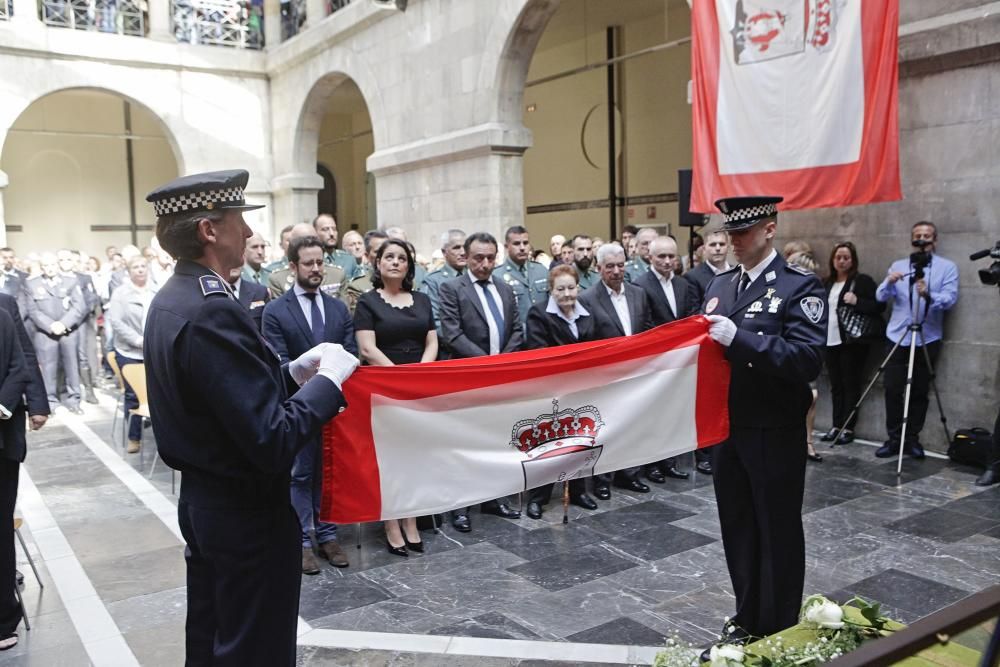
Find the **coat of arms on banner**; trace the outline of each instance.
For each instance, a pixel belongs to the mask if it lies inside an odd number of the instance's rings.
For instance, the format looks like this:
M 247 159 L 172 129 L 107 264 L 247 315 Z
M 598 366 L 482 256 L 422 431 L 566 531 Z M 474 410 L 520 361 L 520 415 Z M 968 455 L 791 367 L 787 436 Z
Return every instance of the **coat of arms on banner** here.
M 595 441 L 604 424 L 597 408 L 590 405 L 575 409 L 567 408 L 560 410 L 557 398 L 550 413 L 518 421 L 513 428 L 510 445 L 524 454 L 525 458 L 522 462 L 526 491 L 551 482 L 590 476 L 604 448 Z
M 808 46 L 820 52 L 830 49 L 834 42 L 837 17 L 845 0 L 737 0 L 734 24 L 731 32 L 733 39 L 736 64 L 752 64 L 803 53 Z

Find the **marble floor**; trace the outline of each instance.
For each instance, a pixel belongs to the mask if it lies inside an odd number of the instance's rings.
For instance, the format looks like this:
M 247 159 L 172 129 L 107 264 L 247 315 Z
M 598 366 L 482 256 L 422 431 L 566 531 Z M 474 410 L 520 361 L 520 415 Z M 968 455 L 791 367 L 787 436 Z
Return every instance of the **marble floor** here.
M 352 563 L 343 571 L 329 567 L 301 582 L 299 661 L 301 665 L 527 666 L 648 664 L 668 634 L 700 644 L 711 640 L 735 604 L 722 552 L 711 477 L 695 474 L 688 481 L 669 480 L 646 495 L 618 491 L 594 513 L 571 507 L 566 526 L 559 507 L 551 507 L 541 520 L 508 520 L 472 513 L 473 532 L 461 535 L 446 524 L 439 533 L 425 532 L 426 554 L 403 559 L 387 554 L 380 525 L 341 526 L 339 538 Z M 142 454 L 124 455 L 119 425 L 113 428 L 114 397 L 103 393 L 100 406 L 87 406 L 83 418 L 63 414 L 29 437 L 29 457 L 22 469 L 18 514 L 24 518 L 23 534 L 39 572 L 42 589 L 19 546 L 18 567 L 25 574 L 24 597 L 32 629 L 22 632 L 19 646 L 0 655 L 0 665 L 174 665 L 182 663 L 185 601 L 183 551 L 174 513 L 171 473 L 157 458 L 151 430 L 147 430 Z M 904 462 L 904 475 L 897 481 L 894 462 L 876 459 L 870 446 L 857 443 L 830 451 L 823 447 L 824 462 L 809 465 L 804 516 L 807 541 L 806 593 L 821 592 L 843 599 L 858 594 L 881 601 L 891 615 L 910 622 L 1000 581 L 1000 487 L 974 487 L 975 471 L 935 458 Z

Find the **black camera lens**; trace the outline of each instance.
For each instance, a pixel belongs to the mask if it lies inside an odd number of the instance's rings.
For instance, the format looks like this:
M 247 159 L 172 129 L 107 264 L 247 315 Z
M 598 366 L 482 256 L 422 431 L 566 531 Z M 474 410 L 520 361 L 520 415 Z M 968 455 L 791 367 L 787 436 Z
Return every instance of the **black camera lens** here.
M 996 285 L 1000 284 L 1000 260 L 992 264 L 988 268 L 980 269 L 978 273 L 982 284 L 987 285 Z

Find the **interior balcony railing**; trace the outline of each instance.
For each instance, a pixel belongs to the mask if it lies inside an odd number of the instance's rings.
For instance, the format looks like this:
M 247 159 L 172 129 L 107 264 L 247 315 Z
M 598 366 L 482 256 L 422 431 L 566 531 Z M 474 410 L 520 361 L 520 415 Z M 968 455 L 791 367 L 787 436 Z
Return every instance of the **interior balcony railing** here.
M 9 20 L 12 14 L 12 9 L 13 0 L 0 0 L 0 20 Z
M 173 29 L 174 35 L 178 42 L 249 49 L 259 49 L 263 47 L 263 0 L 255 0 L 248 2 L 241 0 L 175 0 L 172 4 Z
M 41 0 L 42 21 L 49 26 L 143 37 L 146 33 L 147 23 L 143 0 L 138 0 L 142 6 L 130 0 Z
M 281 3 L 282 27 L 282 41 L 286 40 L 301 32 L 307 19 L 306 0 L 286 0 Z M 327 0 L 323 3 L 324 17 L 348 6 L 353 0 Z

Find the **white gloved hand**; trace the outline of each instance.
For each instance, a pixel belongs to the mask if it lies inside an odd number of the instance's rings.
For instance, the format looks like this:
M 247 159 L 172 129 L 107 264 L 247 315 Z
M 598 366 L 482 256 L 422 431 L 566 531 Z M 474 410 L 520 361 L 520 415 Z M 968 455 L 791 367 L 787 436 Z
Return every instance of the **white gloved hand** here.
M 325 349 L 331 345 L 330 343 L 321 343 L 304 353 L 294 360 L 289 363 L 288 369 L 291 376 L 296 383 L 301 386 L 316 374 L 320 366 L 323 355 Z
M 329 344 L 323 352 L 319 367 L 318 374 L 328 378 L 336 384 L 338 388 L 342 388 L 343 382 L 350 377 L 359 364 L 358 358 L 348 352 L 340 344 Z
M 708 315 L 707 318 L 711 323 L 709 334 L 710 338 L 725 347 L 729 347 L 733 340 L 737 331 L 737 327 L 733 321 L 726 317 L 719 315 Z

